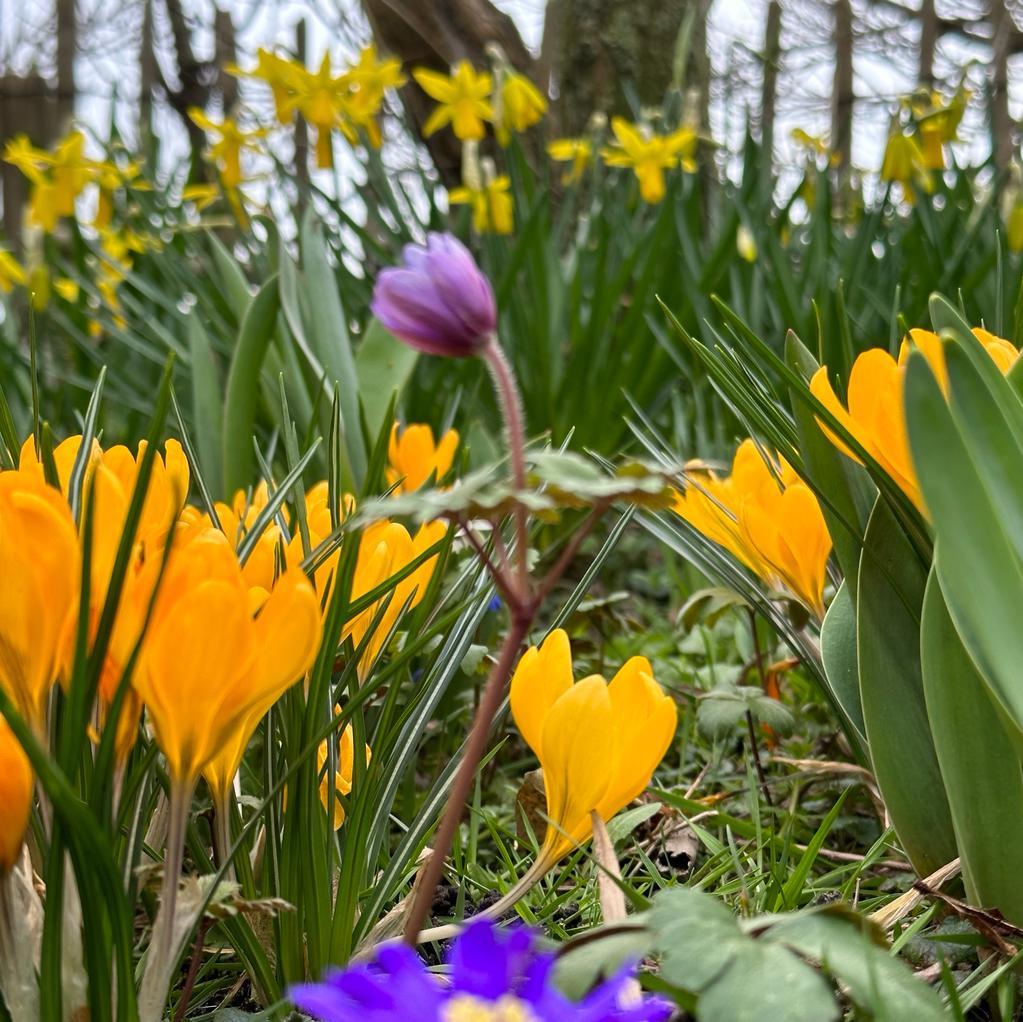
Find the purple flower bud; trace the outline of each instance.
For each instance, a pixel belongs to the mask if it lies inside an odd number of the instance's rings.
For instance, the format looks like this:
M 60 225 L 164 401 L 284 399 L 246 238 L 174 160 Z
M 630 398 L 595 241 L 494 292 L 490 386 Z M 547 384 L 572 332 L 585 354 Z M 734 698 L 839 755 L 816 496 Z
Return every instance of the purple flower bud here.
M 479 353 L 496 329 L 497 311 L 492 287 L 466 247 L 452 235 L 430 232 L 425 246 L 407 245 L 404 249 L 404 266 L 384 269 L 377 277 L 371 308 L 374 315 L 387 329 L 413 347 L 426 353 L 454 357 L 469 357 Z

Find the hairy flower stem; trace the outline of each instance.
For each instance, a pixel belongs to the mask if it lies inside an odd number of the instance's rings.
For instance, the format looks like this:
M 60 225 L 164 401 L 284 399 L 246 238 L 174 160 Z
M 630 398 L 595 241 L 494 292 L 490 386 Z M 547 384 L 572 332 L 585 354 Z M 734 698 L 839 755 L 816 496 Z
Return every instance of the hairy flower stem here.
M 511 464 L 513 482 L 519 491 L 525 490 L 526 485 L 524 421 L 520 393 L 511 367 L 496 337 L 492 334 L 482 354 L 490 370 L 504 419 L 508 451 Z M 527 509 L 518 503 L 514 512 L 515 528 L 517 576 L 520 597 L 526 600 L 529 590 L 527 527 Z
M 410 909 L 404 931 L 404 941 L 413 947 L 429 915 L 436 889 L 443 874 L 443 868 L 472 788 L 477 767 L 485 751 L 492 723 L 501 705 L 506 687 L 520 647 L 527 633 L 534 614 L 524 615 L 513 611 L 512 621 L 489 677 L 476 713 L 465 751 L 452 785 L 441 821 L 433 840 L 433 849 L 425 867 L 423 877 Z
M 172 780 L 169 802 L 169 819 L 160 904 L 155 921 L 139 998 L 139 1022 L 161 1022 L 178 953 L 176 934 L 177 897 L 181 878 L 188 809 L 191 801 L 191 785 Z

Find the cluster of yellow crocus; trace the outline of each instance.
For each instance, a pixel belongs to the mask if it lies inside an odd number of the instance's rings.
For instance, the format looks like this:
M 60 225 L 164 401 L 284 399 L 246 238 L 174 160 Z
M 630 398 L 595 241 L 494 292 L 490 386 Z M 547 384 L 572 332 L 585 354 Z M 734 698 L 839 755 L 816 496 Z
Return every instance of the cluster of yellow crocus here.
M 737 449 L 729 476 L 721 477 L 699 462 L 687 467 L 685 488 L 677 494 L 673 509 L 696 529 L 729 552 L 771 586 L 788 592 L 821 618 L 824 611 L 823 595 L 827 564 L 832 544 L 817 498 L 781 456 L 769 456 L 751 439 L 746 439 Z
M 842 405 L 832 387 L 826 365 L 821 367 L 810 380 L 810 390 L 860 446 L 900 488 L 921 511 L 925 510 L 911 458 L 905 417 L 904 390 L 906 363 L 913 348 L 919 350 L 928 361 L 943 390 L 947 390 L 947 371 L 940 337 L 932 332 L 914 328 L 903 341 L 897 360 L 884 349 L 875 348 L 862 352 L 854 362 L 848 382 L 846 406 Z M 974 328 L 973 332 L 1002 373 L 1008 372 L 1019 353 L 1012 343 L 981 328 Z M 821 422 L 823 430 L 839 450 L 858 461 L 860 457 Z
M 316 164 L 323 169 L 333 166 L 332 132 L 338 130 L 351 144 L 359 141 L 359 131 L 372 146 L 379 147 L 381 140 L 379 117 L 387 90 L 399 88 L 405 81 L 399 60 L 379 58 L 375 45 L 371 43 L 363 48 L 355 64 L 335 73 L 329 53 L 325 53 L 318 70 L 310 71 L 301 63 L 262 49 L 258 50 L 256 67 L 246 72 L 234 67 L 228 69 L 234 74 L 260 80 L 270 87 L 273 97 L 276 117 L 281 125 L 291 124 L 297 112 L 316 132 Z
M 609 682 L 596 674 L 574 682 L 570 643 L 565 631 L 553 630 L 540 647 L 531 647 L 523 656 L 511 680 L 510 707 L 519 732 L 540 761 L 545 788 L 548 826 L 537 865 L 549 866 L 591 837 L 594 812 L 606 822 L 643 791 L 672 742 L 677 720 L 676 703 L 658 686 L 646 657 L 632 657 Z

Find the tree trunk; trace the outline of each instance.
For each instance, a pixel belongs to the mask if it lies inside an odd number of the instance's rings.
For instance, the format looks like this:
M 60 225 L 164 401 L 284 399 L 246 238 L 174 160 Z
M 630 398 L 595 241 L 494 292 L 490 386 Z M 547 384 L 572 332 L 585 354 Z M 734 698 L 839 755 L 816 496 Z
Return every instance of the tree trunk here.
M 159 71 L 156 61 L 154 46 L 153 7 L 154 0 L 144 0 L 144 4 L 139 56 L 140 68 L 139 138 L 141 150 L 148 158 L 152 158 L 154 151 L 152 140 L 153 136 L 152 113 L 153 94 L 159 81 Z
M 771 0 L 767 13 L 764 42 L 763 59 L 764 63 L 763 70 L 761 106 L 761 142 L 765 158 L 770 161 L 773 157 L 778 75 L 781 53 L 780 45 L 782 13 L 780 0 Z
M 296 184 L 298 191 L 298 213 L 297 220 L 301 222 L 310 194 L 308 127 L 305 119 L 298 116 L 295 120 L 294 133 L 294 156 Z M 307 24 L 304 18 L 298 21 L 295 28 L 295 51 L 297 60 L 303 67 L 307 67 Z
M 362 4 L 379 47 L 400 59 L 406 72 L 416 67 L 427 67 L 447 73 L 459 60 L 467 59 L 478 69 L 486 68 L 491 62 L 486 52 L 488 44 L 497 43 L 513 66 L 532 76 L 535 65 L 511 18 L 498 10 L 486 0 L 362 0 Z M 457 184 L 461 175 L 461 145 L 451 131 L 441 131 L 424 140 L 445 185 Z M 414 125 L 420 130 L 436 103 L 411 80 L 402 91 L 403 100 Z
M 835 59 L 834 82 L 832 98 L 832 120 L 831 137 L 832 149 L 836 156 L 840 173 L 847 172 L 851 164 L 853 110 L 855 101 L 853 71 L 853 14 L 850 0 L 834 0 L 834 25 Z
M 57 26 L 57 90 L 56 94 L 57 104 L 56 112 L 58 131 L 62 133 L 67 131 L 74 116 L 75 94 L 74 63 L 77 45 L 77 32 L 75 0 L 57 0 L 56 8 Z
M 660 107 L 672 79 L 679 34 L 687 12 L 695 7 L 684 87 L 699 93 L 696 104 L 698 111 L 706 110 L 708 71 L 706 48 L 706 24 L 707 0 L 633 0 L 629 4 L 613 0 L 560 0 L 548 10 L 545 32 L 554 32 L 556 53 L 551 70 L 559 93 L 559 130 L 568 135 L 582 134 L 595 111 L 635 119 L 636 114 L 625 89 L 634 89 L 636 98 L 642 106 Z
M 1008 79 L 1008 63 L 1010 35 L 1013 25 L 1004 0 L 991 0 L 990 10 L 993 38 L 993 48 L 990 85 L 990 121 L 992 136 L 992 156 L 996 170 L 1000 172 L 1007 170 L 1014 151 L 1014 127 L 1009 110 Z
M 934 62 L 938 31 L 938 22 L 935 6 L 935 0 L 921 0 L 919 15 L 921 30 L 919 57 L 918 83 L 923 88 L 932 89 L 935 83 L 934 72 Z

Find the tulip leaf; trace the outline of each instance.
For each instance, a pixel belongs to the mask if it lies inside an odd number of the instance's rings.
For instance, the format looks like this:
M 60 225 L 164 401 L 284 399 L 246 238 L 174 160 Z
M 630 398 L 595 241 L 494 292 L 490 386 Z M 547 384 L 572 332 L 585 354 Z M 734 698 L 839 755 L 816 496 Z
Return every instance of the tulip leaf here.
M 821 631 L 821 655 L 828 683 L 835 698 L 850 723 L 865 743 L 866 739 L 860 691 L 857 657 L 856 608 L 848 577 L 840 585 L 825 616 Z
M 347 325 L 336 276 L 328 260 L 326 241 L 310 206 L 302 222 L 300 233 L 306 301 L 302 309 L 308 314 L 306 337 L 311 348 L 326 372 L 328 387 L 336 383 L 340 386 L 341 407 L 345 432 L 347 461 L 356 487 L 361 486 L 367 463 L 359 413 L 358 378 Z
M 228 305 L 236 320 L 240 324 L 251 301 L 252 295 L 245 275 L 237 261 L 217 235 L 209 230 L 206 234 L 209 241 L 217 276 Z
M 918 873 L 925 877 L 957 856 L 951 818 L 927 718 L 920 668 L 920 616 L 927 574 L 911 543 L 886 502 L 879 497 L 868 524 L 859 575 L 856 627 L 861 703 L 872 766 L 894 826 L 906 852 Z
M 914 353 L 909 360 L 906 379 L 907 430 L 924 499 L 930 511 L 942 552 L 935 563 L 945 602 L 959 634 L 1000 705 L 1014 725 L 1017 748 L 1023 736 L 1023 691 L 1018 684 L 1019 664 L 1023 662 L 1023 630 L 1019 626 L 1018 604 L 1023 590 L 1023 567 L 1009 538 L 1006 525 L 982 479 L 979 463 L 987 457 L 983 452 L 973 457 L 941 390 L 923 356 Z M 960 418 L 999 415 L 996 407 L 963 406 Z
M 359 394 L 370 436 L 376 436 L 385 425 L 388 410 L 395 394 L 401 391 L 411 376 L 418 359 L 418 351 L 394 337 L 375 317 L 368 324 L 355 356 Z
M 946 607 L 936 573 L 933 569 L 927 582 L 921 630 L 923 681 L 928 714 L 955 828 L 965 882 L 972 904 L 996 908 L 1017 925 L 1023 925 L 1023 893 L 1018 880 L 1023 871 L 1023 772 L 1005 724 L 992 699 L 988 686 L 964 647 Z M 935 556 L 941 557 L 940 541 Z
M 278 279 L 275 275 L 269 279 L 252 300 L 243 318 L 228 373 L 223 410 L 223 483 L 226 496 L 252 485 L 254 464 L 253 441 L 260 374 L 275 327 L 279 303 Z
M 209 339 L 197 312 L 194 308 L 188 315 L 188 332 L 191 366 L 190 374 L 193 418 L 199 463 L 208 488 L 214 497 L 231 497 L 222 489 L 221 465 L 223 406 L 222 387 L 220 375 Z

